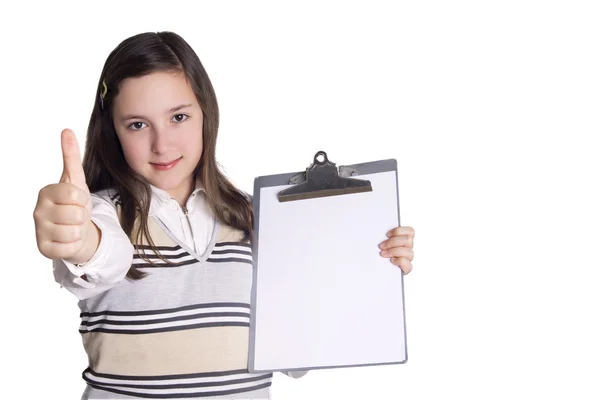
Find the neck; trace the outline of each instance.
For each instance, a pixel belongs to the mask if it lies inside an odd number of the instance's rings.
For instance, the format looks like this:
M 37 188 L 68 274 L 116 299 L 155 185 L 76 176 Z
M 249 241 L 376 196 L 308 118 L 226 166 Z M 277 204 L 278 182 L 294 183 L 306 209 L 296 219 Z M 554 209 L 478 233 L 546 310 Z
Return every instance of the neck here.
M 186 181 L 188 182 L 183 183 L 178 187 L 167 191 L 171 197 L 177 201 L 181 207 L 184 207 L 188 199 L 195 188 L 195 180 L 191 177 Z

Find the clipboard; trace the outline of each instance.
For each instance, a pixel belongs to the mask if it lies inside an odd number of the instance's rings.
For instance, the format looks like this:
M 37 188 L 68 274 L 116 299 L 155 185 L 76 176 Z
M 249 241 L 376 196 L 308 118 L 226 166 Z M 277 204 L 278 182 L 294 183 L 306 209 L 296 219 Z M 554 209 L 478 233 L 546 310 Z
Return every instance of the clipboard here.
M 407 361 L 407 352 L 403 272 L 380 254 L 379 243 L 387 239 L 386 232 L 400 225 L 397 163 L 395 158 L 337 167 L 330 161 L 324 151 L 318 151 L 307 171 L 255 177 L 253 203 L 254 212 L 253 269 L 248 367 L 250 372 L 272 372 L 402 364 Z

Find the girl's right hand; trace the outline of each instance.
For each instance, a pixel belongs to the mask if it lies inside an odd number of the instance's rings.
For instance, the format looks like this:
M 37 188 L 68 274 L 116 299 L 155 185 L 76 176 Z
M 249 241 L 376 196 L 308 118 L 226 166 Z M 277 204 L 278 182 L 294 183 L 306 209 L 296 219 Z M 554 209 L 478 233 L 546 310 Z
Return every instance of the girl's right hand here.
M 37 244 L 41 254 L 50 259 L 64 259 L 75 264 L 87 262 L 93 255 L 97 248 L 99 241 L 99 230 L 91 220 L 92 200 L 83 169 L 78 144 L 74 133 L 68 129 L 64 129 L 61 135 L 61 144 L 64 164 L 63 171 L 59 183 L 49 185 L 40 190 L 37 203 L 33 214 L 35 223 Z

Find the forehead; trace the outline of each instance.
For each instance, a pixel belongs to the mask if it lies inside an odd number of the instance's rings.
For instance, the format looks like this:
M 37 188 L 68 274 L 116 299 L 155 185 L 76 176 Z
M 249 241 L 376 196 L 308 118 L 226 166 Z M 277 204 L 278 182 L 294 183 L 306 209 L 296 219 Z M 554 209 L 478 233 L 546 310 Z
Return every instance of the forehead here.
M 137 111 L 148 113 L 157 112 L 164 112 L 164 110 L 180 104 L 187 103 L 197 104 L 194 92 L 187 81 L 184 74 L 168 71 L 170 72 L 155 72 L 145 76 L 128 78 L 122 82 L 119 89 L 119 93 L 114 100 L 115 113 Z

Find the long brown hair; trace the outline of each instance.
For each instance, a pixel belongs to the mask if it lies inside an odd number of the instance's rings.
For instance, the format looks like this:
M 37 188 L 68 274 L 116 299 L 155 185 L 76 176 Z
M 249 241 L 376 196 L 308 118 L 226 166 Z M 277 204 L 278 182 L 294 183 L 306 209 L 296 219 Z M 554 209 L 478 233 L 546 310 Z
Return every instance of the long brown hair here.
M 143 76 L 158 71 L 183 72 L 203 111 L 203 150 L 201 158 L 194 172 L 194 177 L 200 180 L 206 192 L 207 201 L 220 221 L 245 233 L 245 240 L 251 237 L 253 226 L 253 215 L 250 196 L 236 188 L 218 168 L 215 155 L 219 117 L 217 99 L 211 82 L 197 54 L 182 37 L 172 32 L 148 32 L 135 35 L 124 40 L 109 54 L 101 74 L 87 133 L 83 166 L 88 186 L 91 192 L 112 188 L 120 195 L 120 225 L 134 243 L 141 243 L 143 237 L 154 247 L 148 228 L 151 189 L 147 180 L 132 170 L 126 162 L 113 122 L 112 105 L 114 98 L 118 95 L 121 82 L 127 78 Z M 132 267 L 126 276 L 131 279 L 141 279 L 145 274 Z

